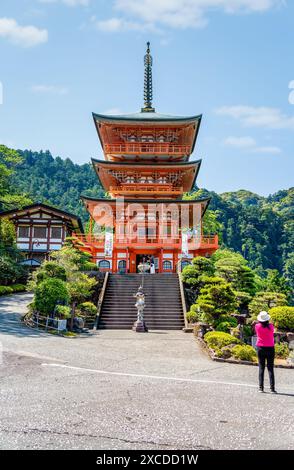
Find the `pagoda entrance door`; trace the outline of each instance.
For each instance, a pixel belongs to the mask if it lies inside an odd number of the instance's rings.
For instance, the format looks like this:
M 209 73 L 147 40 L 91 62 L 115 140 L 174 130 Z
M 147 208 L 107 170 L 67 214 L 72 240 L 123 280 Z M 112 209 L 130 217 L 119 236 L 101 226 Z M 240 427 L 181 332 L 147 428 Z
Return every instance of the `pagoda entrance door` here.
M 159 251 L 157 250 L 141 250 L 136 252 L 130 253 L 130 259 L 129 272 L 132 273 L 137 273 L 139 272 L 138 267 L 138 265 L 144 262 L 149 262 L 153 260 L 154 260 L 155 268 L 155 272 L 160 272 L 159 259 Z M 147 273 L 148 275 L 148 270 Z

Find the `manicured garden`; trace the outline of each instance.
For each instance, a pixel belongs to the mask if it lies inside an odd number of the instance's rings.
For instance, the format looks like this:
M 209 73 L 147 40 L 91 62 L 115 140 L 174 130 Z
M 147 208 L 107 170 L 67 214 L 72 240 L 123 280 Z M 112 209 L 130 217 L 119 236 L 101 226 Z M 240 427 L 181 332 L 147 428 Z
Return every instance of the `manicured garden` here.
M 52 253 L 50 261 L 44 261 L 39 269 L 32 274 L 28 284 L 28 289 L 34 293 L 34 297 L 29 307 L 29 312 L 24 319 L 28 325 L 43 328 L 52 333 L 79 332 L 83 331 L 84 327 L 93 327 L 96 319 L 97 311 L 97 298 L 103 282 L 103 277 L 97 273 L 96 275 L 84 273 L 89 270 L 89 255 L 76 250 L 68 244 L 59 251 Z
M 190 308 L 187 314 L 187 320 L 194 329 L 196 336 L 203 342 L 213 358 L 220 358 L 224 360 L 248 361 L 253 363 L 257 361 L 256 350 L 254 346 L 254 326 L 258 313 L 262 310 L 268 311 L 275 328 L 275 343 L 276 357 L 282 363 L 294 364 L 294 312 L 292 292 L 286 281 L 274 270 L 269 270 L 264 278 L 261 277 L 248 266 L 246 260 L 239 254 L 224 249 L 218 251 L 210 258 L 198 257 L 193 260 L 191 265 L 185 267 L 182 274 L 187 302 Z

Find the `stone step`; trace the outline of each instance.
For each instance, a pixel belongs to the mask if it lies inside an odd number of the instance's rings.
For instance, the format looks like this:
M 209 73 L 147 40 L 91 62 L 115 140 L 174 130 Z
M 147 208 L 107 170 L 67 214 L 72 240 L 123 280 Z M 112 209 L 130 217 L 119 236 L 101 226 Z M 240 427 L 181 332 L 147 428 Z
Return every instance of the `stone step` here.
M 178 276 L 175 274 L 144 275 L 144 283 L 143 290 L 146 297 L 146 306 L 144 310 L 144 318 L 149 329 L 160 329 L 164 330 L 173 329 L 182 329 L 184 326 L 184 322 Z M 136 300 L 133 296 L 142 282 L 142 275 L 138 274 L 129 274 L 125 275 L 111 274 L 108 281 L 98 324 L 98 328 L 105 329 L 131 329 L 137 317 L 137 311 L 134 305 Z

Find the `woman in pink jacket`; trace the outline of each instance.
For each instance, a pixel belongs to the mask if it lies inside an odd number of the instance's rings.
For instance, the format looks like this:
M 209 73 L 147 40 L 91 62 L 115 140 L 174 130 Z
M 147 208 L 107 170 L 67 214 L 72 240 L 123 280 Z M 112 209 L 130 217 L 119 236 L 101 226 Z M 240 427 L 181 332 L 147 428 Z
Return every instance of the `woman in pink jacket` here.
M 257 337 L 257 350 L 259 366 L 259 391 L 264 393 L 264 376 L 265 366 L 267 363 L 268 374 L 269 372 L 270 389 L 271 393 L 277 393 L 275 389 L 274 366 L 275 349 L 274 348 L 274 328 L 273 324 L 269 323 L 270 315 L 265 311 L 261 311 L 257 318 L 258 322 L 255 326 L 255 330 Z

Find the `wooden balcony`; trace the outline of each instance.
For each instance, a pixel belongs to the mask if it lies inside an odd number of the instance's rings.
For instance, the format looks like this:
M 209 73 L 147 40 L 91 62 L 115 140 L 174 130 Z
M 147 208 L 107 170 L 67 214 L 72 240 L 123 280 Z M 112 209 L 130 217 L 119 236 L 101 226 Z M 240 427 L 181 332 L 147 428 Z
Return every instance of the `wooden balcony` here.
M 170 237 L 158 237 L 152 238 L 135 236 L 131 238 L 120 236 L 114 236 L 114 244 L 116 248 L 123 249 L 129 248 L 134 249 L 154 248 L 175 249 L 181 250 L 182 244 L 181 238 Z M 104 249 L 104 235 L 82 235 L 72 234 L 74 244 L 77 248 L 80 247 L 92 251 Z M 190 250 L 214 250 L 218 249 L 218 235 L 212 235 L 210 236 L 201 236 L 200 239 L 191 239 L 188 245 Z
M 121 195 L 132 196 L 136 195 L 145 196 L 152 194 L 152 196 L 157 195 L 164 197 L 168 197 L 179 196 L 183 194 L 183 187 L 175 187 L 171 185 L 167 184 L 144 184 L 146 185 L 141 184 L 137 184 L 129 185 L 125 184 L 122 186 L 110 186 L 109 190 L 110 194 L 116 197 Z
M 106 154 L 132 154 L 137 155 L 141 154 L 160 155 L 190 155 L 191 151 L 191 147 L 188 145 L 177 145 L 166 143 L 153 143 L 137 142 L 133 143 L 130 142 L 126 143 L 122 143 L 104 144 L 104 150 Z

